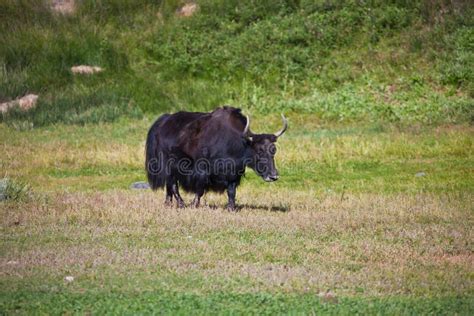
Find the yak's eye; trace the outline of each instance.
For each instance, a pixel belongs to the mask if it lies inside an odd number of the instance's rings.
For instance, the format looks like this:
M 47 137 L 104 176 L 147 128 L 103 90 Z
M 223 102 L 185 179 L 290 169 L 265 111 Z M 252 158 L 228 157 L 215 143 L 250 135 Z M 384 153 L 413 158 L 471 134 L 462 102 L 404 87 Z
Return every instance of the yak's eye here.
M 269 148 L 270 153 L 274 155 L 275 154 L 277 150 L 275 145 L 272 144 Z

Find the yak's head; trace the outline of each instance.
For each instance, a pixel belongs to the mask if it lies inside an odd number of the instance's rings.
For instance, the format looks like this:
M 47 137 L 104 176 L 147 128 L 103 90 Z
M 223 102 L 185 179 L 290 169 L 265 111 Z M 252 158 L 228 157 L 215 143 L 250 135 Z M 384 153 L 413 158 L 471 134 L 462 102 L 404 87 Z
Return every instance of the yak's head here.
M 262 177 L 264 181 L 270 182 L 275 181 L 279 178 L 279 175 L 275 165 L 274 157 L 277 150 L 275 144 L 280 136 L 286 131 L 288 124 L 286 119 L 282 113 L 283 124 L 283 128 L 275 134 L 253 134 L 250 130 L 250 121 L 248 117 L 243 134 L 248 141 L 250 148 L 251 155 L 248 166 L 254 170 L 258 175 Z

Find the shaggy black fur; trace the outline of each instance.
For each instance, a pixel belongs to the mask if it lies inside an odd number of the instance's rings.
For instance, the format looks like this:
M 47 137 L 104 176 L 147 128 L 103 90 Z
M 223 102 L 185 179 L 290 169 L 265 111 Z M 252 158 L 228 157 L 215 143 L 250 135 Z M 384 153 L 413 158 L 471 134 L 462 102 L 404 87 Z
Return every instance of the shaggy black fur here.
M 183 207 L 184 203 L 178 191 L 178 185 L 187 191 L 197 194 L 192 205 L 198 206 L 200 198 L 205 192 L 210 190 L 219 192 L 228 191 L 230 209 L 235 210 L 235 192 L 245 171 L 245 167 L 249 166 L 267 181 L 274 181 L 279 177 L 274 162 L 276 136 L 272 134 L 243 134 L 248 119 L 242 115 L 240 109 L 224 106 L 210 113 L 192 112 L 180 112 L 173 114 L 164 114 L 153 124 L 148 133 L 146 144 L 146 168 L 148 180 L 153 190 L 166 186 L 166 202 L 170 204 L 174 195 L 179 207 Z

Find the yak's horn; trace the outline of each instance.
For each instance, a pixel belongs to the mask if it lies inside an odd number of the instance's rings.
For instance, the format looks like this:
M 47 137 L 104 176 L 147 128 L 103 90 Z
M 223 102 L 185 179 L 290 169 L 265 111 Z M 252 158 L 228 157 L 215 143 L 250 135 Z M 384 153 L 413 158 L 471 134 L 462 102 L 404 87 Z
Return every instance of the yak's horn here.
M 250 127 L 250 121 L 249 116 L 246 116 L 246 125 L 243 132 L 244 137 L 251 136 Z
M 282 114 L 281 114 L 283 122 L 283 128 L 281 130 L 274 134 L 277 137 L 279 137 L 287 130 L 288 126 L 288 122 L 284 115 Z

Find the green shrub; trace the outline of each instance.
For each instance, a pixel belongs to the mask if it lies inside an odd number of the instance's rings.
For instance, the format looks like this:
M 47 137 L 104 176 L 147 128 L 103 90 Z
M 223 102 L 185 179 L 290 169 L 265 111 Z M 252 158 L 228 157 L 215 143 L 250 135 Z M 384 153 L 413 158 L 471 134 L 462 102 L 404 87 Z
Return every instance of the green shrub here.
M 24 200 L 31 196 L 31 191 L 30 187 L 26 184 L 22 182 L 15 181 L 9 178 L 2 178 L 0 181 L 0 202 L 6 200 L 15 201 L 19 201 Z

